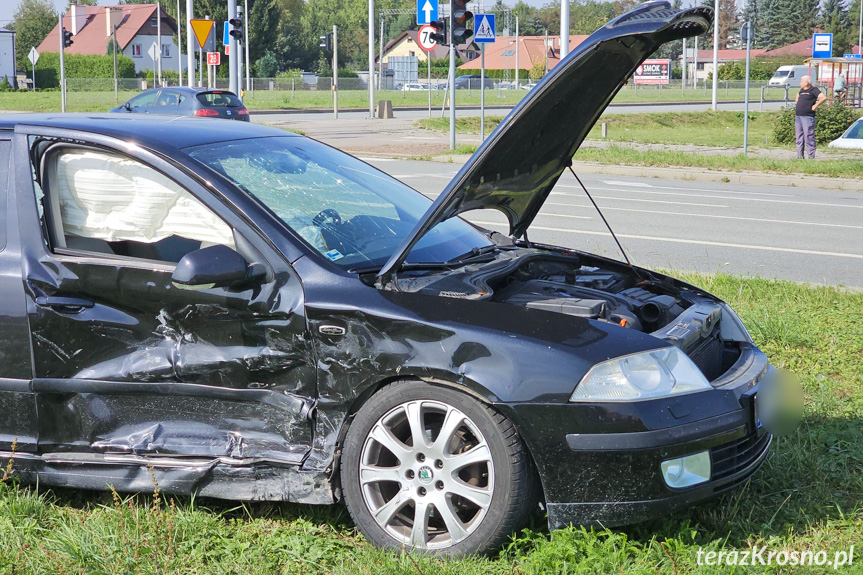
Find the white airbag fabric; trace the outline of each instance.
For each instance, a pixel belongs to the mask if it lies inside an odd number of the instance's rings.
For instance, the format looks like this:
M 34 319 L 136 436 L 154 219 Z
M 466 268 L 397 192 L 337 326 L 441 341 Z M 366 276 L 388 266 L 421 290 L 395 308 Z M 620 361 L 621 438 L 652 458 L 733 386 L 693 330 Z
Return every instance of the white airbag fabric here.
M 58 159 L 56 187 L 60 204 L 61 216 L 65 233 L 112 242 L 125 240 L 146 243 L 152 243 L 175 235 L 209 244 L 220 244 L 234 247 L 232 229 L 190 194 L 164 175 L 135 161 L 117 156 L 89 151 L 64 152 Z

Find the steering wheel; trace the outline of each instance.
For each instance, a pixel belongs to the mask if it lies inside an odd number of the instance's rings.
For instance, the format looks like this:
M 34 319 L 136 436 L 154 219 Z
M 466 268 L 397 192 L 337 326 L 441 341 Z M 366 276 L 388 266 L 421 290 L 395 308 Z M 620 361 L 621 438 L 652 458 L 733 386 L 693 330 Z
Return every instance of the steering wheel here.
M 319 226 L 324 223 L 328 219 L 330 219 L 334 225 L 340 225 L 342 220 L 340 214 L 336 210 L 331 208 L 327 208 L 319 212 L 313 219 L 314 224 Z

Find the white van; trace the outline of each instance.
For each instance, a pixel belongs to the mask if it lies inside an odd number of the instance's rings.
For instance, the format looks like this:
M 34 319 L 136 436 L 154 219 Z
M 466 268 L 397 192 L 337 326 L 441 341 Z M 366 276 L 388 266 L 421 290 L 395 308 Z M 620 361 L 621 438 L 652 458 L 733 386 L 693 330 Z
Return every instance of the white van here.
M 768 83 L 769 86 L 785 86 L 800 87 L 800 77 L 807 75 L 815 76 L 815 68 L 813 67 L 810 75 L 810 67 L 807 65 L 787 65 L 779 67 L 771 78 Z

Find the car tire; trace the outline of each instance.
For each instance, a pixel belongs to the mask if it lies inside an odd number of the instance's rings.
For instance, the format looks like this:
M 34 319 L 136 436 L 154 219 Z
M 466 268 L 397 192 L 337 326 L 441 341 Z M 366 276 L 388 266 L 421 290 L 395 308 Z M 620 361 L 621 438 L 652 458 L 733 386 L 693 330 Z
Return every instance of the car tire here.
M 370 398 L 355 416 L 346 435 L 341 461 L 341 485 L 347 507 L 357 527 L 373 544 L 385 548 L 421 552 L 452 557 L 488 553 L 499 548 L 509 534 L 522 527 L 537 504 L 538 480 L 528 453 L 513 424 L 500 413 L 457 390 L 420 381 L 406 380 L 388 385 Z M 418 525 L 414 519 L 419 515 L 425 519 Z

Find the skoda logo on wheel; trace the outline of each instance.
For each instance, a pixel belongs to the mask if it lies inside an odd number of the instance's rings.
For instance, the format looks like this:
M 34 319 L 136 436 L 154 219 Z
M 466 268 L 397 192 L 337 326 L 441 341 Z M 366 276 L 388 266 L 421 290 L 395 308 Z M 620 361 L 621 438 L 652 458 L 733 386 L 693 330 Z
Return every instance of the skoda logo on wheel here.
M 420 482 L 424 484 L 432 483 L 433 478 L 433 473 L 431 468 L 427 466 L 422 466 L 418 471 L 417 476 Z

